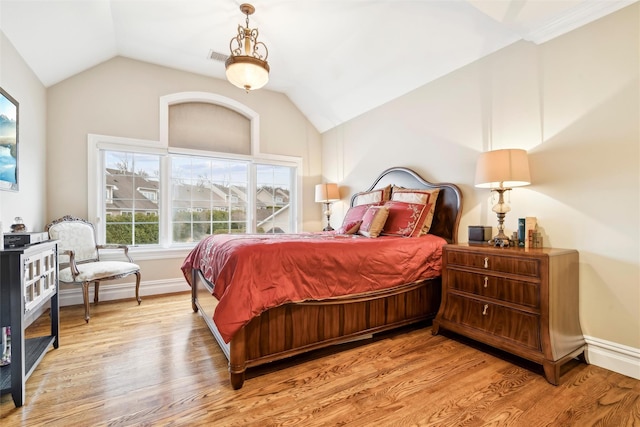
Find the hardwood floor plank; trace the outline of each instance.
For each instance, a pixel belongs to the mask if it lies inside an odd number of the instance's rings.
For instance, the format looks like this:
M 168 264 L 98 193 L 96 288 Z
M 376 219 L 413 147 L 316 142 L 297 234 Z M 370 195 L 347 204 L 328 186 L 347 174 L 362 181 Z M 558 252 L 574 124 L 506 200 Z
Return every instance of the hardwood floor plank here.
M 10 395 L 3 395 L 0 401 L 0 423 L 1 427 L 26 426 L 272 426 L 526 426 L 640 426 L 640 381 L 576 361 L 562 376 L 560 386 L 550 385 L 541 375 L 539 367 L 495 353 L 455 336 L 432 335 L 428 325 L 380 335 L 370 340 L 323 350 L 249 370 L 243 389 L 233 390 L 229 384 L 226 360 L 199 314 L 193 313 L 189 293 L 147 297 L 139 307 L 133 299 L 92 305 L 89 325 L 84 322 L 82 306 L 62 307 L 60 347 L 49 351 L 27 382 L 25 406 L 15 409 Z M 27 336 L 47 332 L 46 314 L 27 329 Z

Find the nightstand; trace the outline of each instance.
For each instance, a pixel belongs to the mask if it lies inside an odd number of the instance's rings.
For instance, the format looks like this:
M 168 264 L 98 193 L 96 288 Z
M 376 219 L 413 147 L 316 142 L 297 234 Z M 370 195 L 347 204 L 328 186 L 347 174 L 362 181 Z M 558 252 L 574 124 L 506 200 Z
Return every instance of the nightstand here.
M 434 336 L 443 328 L 542 365 L 546 378 L 551 384 L 558 385 L 561 365 L 584 353 L 585 343 L 579 322 L 578 301 L 578 254 L 577 250 L 548 248 L 500 248 L 488 246 L 459 244 L 461 245 L 446 245 L 443 250 L 442 301 L 432 329 Z

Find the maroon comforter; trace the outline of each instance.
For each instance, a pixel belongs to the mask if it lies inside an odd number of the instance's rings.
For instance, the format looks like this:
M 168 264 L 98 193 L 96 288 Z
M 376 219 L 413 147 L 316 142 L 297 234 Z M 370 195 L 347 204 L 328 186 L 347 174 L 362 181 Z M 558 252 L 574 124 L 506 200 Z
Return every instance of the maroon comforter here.
M 411 238 L 388 236 L 373 238 L 318 233 L 309 234 L 262 235 L 215 235 L 204 238 L 187 256 L 182 266 L 185 277 L 190 283 L 192 269 L 199 269 L 207 280 L 214 284 L 213 295 L 219 300 L 213 318 L 224 340 L 228 343 L 235 333 L 253 318 L 268 309 L 285 303 L 315 300 L 365 293 L 439 276 L 441 272 L 441 248 L 446 242 L 437 236 L 429 235 Z

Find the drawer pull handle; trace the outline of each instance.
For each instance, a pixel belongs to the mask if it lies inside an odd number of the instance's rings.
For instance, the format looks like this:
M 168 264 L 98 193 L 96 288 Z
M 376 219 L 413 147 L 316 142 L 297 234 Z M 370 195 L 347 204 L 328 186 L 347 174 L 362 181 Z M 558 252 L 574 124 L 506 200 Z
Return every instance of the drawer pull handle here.
M 488 263 L 489 259 L 490 258 L 486 257 L 484 259 L 484 268 L 487 269 L 488 267 Z
M 485 316 L 487 315 L 487 311 L 489 306 L 487 305 L 489 304 L 485 304 L 483 308 L 483 310 L 482 315 Z
M 488 278 L 486 275 L 484 278 L 484 288 L 487 288 L 488 286 Z

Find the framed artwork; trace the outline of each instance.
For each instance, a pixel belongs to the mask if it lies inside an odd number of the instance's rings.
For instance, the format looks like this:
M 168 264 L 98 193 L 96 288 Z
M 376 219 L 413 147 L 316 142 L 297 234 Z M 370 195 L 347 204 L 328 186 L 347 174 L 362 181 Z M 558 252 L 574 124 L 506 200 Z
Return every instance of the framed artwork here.
M 0 87 L 0 190 L 18 191 L 18 139 L 19 120 L 18 113 L 18 102 Z

